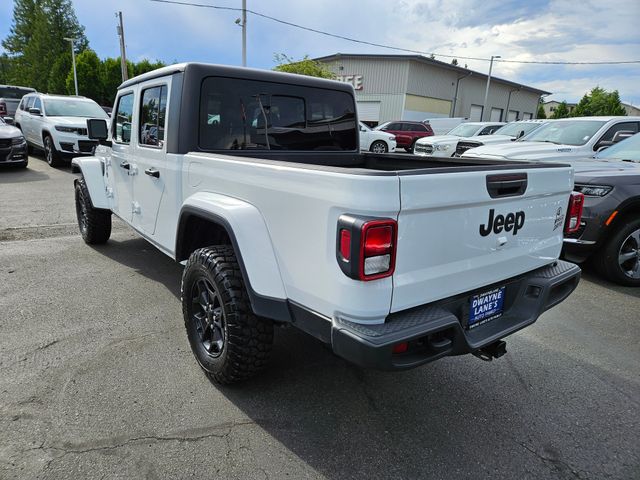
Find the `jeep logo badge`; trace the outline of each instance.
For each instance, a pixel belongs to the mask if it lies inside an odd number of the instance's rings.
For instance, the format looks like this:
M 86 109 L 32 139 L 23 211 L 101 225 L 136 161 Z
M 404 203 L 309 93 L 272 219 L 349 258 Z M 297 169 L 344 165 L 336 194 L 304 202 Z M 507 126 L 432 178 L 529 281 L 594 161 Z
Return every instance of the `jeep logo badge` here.
M 523 210 L 515 213 L 509 213 L 505 216 L 500 214 L 495 215 L 495 209 L 490 209 L 489 213 L 489 217 L 486 225 L 481 224 L 479 228 L 479 232 L 482 237 L 487 236 L 492 232 L 497 234 L 503 231 L 508 232 L 513 231 L 513 235 L 516 235 L 518 231 L 522 228 L 525 222 L 525 214 Z

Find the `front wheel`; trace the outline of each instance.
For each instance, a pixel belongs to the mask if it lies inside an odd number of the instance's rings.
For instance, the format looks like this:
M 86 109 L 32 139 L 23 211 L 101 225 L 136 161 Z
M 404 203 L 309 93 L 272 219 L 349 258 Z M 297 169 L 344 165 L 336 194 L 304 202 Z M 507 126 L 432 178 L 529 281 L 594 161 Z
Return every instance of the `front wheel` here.
M 185 267 L 182 278 L 181 293 L 183 315 L 188 338 L 194 356 L 209 378 L 220 384 L 229 384 L 244 380 L 255 375 L 266 367 L 270 356 L 273 340 L 273 322 L 256 316 L 252 311 L 235 252 L 231 246 L 222 245 L 198 249 L 192 253 Z
M 632 286 L 640 286 L 640 219 L 636 219 L 624 223 L 621 227 L 617 229 L 596 256 L 595 261 L 595 266 L 600 273 L 610 280 L 621 285 Z
M 109 239 L 111 231 L 112 225 L 111 211 L 93 208 L 90 197 L 84 178 L 80 178 L 76 183 L 75 188 L 75 199 L 77 219 L 81 235 L 86 244 L 103 244 Z
M 52 167 L 56 167 L 60 166 L 62 162 L 61 157 L 59 153 L 56 149 L 52 138 L 49 134 L 44 137 L 44 146 L 45 158 L 48 164 Z
M 387 145 L 384 141 L 378 140 L 372 143 L 370 147 L 371 152 L 380 154 L 381 153 L 387 153 L 388 151 L 388 147 Z

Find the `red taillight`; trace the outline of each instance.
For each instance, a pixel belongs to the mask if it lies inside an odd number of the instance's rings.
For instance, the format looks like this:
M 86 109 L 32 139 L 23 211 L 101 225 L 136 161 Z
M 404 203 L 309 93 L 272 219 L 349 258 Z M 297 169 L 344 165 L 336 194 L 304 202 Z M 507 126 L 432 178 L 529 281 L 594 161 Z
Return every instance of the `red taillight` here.
M 346 261 L 350 261 L 351 255 L 351 235 L 350 231 L 346 229 L 342 229 L 340 232 L 340 252 L 342 259 Z
M 397 231 L 397 222 L 393 219 L 374 219 L 347 214 L 339 216 L 338 222 L 336 249 L 336 255 L 340 269 L 351 279 L 367 281 L 387 277 L 393 274 L 395 266 Z
M 373 280 L 390 276 L 393 274 L 395 263 L 395 248 L 397 224 L 395 220 L 374 220 L 366 222 L 362 225 L 360 239 L 361 243 L 360 252 L 360 263 L 359 276 L 361 280 Z
M 393 354 L 397 354 L 404 353 L 408 350 L 408 342 L 403 342 L 394 345 L 392 351 Z
M 584 200 L 584 194 L 577 192 L 572 192 L 569 200 L 569 204 L 567 210 L 567 217 L 566 215 L 564 234 L 570 234 L 579 230 L 580 226 L 580 222 L 583 210 Z

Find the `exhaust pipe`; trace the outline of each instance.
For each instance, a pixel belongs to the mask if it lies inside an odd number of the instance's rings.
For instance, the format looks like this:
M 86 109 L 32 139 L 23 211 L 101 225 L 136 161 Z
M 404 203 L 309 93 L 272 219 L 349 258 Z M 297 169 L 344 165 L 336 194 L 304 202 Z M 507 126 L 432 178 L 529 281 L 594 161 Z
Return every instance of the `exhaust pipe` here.
M 501 357 L 507 353 L 506 346 L 506 342 L 502 340 L 499 340 L 487 346 L 472 352 L 474 356 L 475 356 L 485 361 L 491 361 L 495 358 L 496 359 Z

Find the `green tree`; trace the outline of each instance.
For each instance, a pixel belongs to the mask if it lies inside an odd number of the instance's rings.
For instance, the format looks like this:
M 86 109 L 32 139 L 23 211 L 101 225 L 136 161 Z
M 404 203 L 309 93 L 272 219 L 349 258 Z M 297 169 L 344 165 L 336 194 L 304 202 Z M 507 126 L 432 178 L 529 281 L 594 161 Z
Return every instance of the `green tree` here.
M 623 116 L 627 114 L 620 101 L 619 92 L 616 90 L 609 92 L 599 87 L 594 87 L 589 93 L 584 95 L 572 113 L 572 116 L 610 116 L 608 115 Z
M 5 53 L 0 54 L 0 84 L 8 84 L 13 83 L 12 78 L 14 74 L 15 67 L 13 59 Z
M 545 119 L 547 118 L 546 113 L 544 109 L 543 103 L 539 103 L 536 118 L 539 119 Z
M 135 64 L 132 71 L 131 69 L 129 72 L 131 76 L 136 76 L 166 66 L 166 64 L 162 62 L 157 60 L 156 62 L 151 62 L 147 59 L 143 59 Z
M 69 74 L 73 75 L 72 68 L 72 58 L 70 52 L 61 54 L 54 63 L 50 70 L 47 87 L 47 93 L 64 94 L 68 94 L 75 93 L 73 86 L 71 90 L 68 90 L 67 85 L 67 79 Z
M 71 0 L 15 0 L 12 25 L 8 36 L 1 43 L 16 64 L 12 78 L 15 83 L 33 87 L 43 91 L 48 90 L 51 69 L 57 61 L 59 56 L 64 55 L 70 48 L 70 43 L 63 38 L 75 38 L 75 48 L 77 52 L 87 49 L 88 42 L 84 34 L 84 28 L 79 24 L 72 5 Z
M 103 100 L 103 85 L 100 73 L 101 69 L 101 61 L 97 55 L 93 50 L 87 49 L 76 56 L 76 65 L 78 84 L 78 91 L 79 95 L 88 97 L 99 103 Z M 75 92 L 73 71 L 70 71 L 66 79 L 66 83 L 67 91 L 76 93 Z
M 565 118 L 569 117 L 569 110 L 566 101 L 562 101 L 556 108 L 554 112 L 552 114 L 550 118 L 553 119 L 558 119 Z
M 277 54 L 273 57 L 278 64 L 272 69 L 278 71 L 303 75 L 330 79 L 334 79 L 335 75 L 326 65 L 312 59 L 306 54 L 303 59 L 296 61 L 284 54 Z

